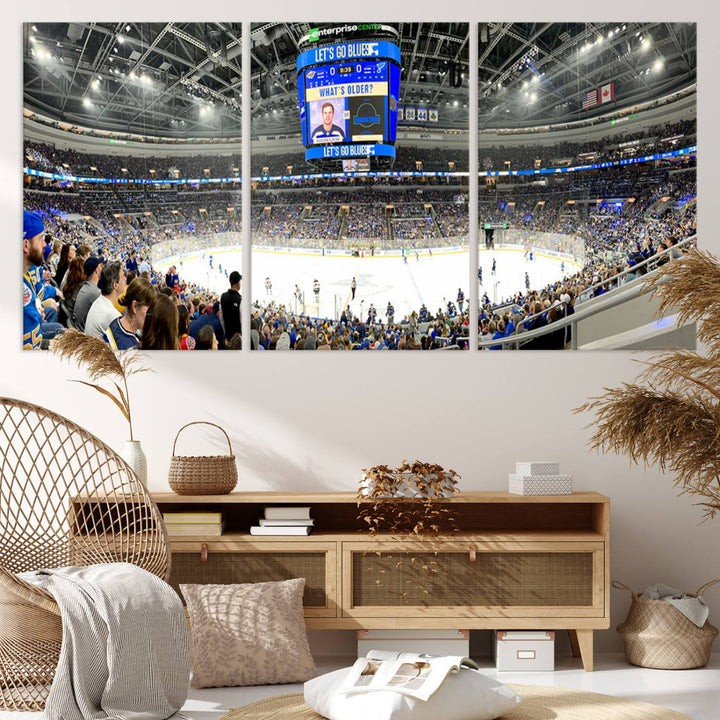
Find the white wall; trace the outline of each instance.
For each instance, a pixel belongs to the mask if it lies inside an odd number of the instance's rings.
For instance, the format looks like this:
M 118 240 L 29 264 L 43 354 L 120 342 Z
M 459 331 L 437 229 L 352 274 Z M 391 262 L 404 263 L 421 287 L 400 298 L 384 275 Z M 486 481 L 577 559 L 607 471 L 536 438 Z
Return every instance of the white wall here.
M 671 476 L 631 466 L 624 457 L 597 455 L 586 450 L 589 417 L 572 414 L 585 398 L 634 377 L 639 369 L 629 353 L 398 353 L 254 354 L 242 353 L 217 354 L 210 365 L 202 353 L 164 353 L 151 356 L 154 373 L 134 377 L 132 387 L 135 428 L 148 456 L 151 489 L 165 489 L 172 441 L 178 428 L 187 421 L 205 419 L 223 425 L 230 434 L 239 467 L 239 489 L 316 490 L 354 490 L 362 468 L 378 463 L 398 463 L 406 458 L 438 462 L 460 473 L 464 490 L 503 490 L 516 459 L 557 458 L 565 471 L 574 474 L 576 489 L 605 492 L 613 500 L 611 576 L 639 590 L 659 580 L 690 590 L 719 575 L 720 519 L 700 526 L 701 514 L 690 497 L 676 497 Z M 21 20 L 118 19 L 119 6 L 77 1 L 72 8 L 44 0 L 27 10 L 3 9 L 3 43 L 6 113 L 1 119 L 4 142 L 0 143 L 1 203 L 7 250 L 0 274 L 5 301 L 0 307 L 2 334 L 0 393 L 40 403 L 73 419 L 119 450 L 127 434 L 121 418 L 105 398 L 66 380 L 83 375 L 45 353 L 23 354 L 20 350 L 20 259 L 15 238 L 20 238 L 21 182 Z M 665 1 L 628 8 L 627 3 L 609 2 L 595 11 L 603 19 L 678 19 L 699 22 L 700 70 L 698 113 L 702 151 L 699 173 L 701 245 L 720 254 L 719 226 L 713 211 L 713 169 L 720 160 L 715 118 L 718 110 L 713 67 L 718 56 L 717 12 L 698 2 L 679 4 Z M 480 16 L 480 7 L 469 1 L 453 5 L 452 18 L 437 2 L 402 0 L 395 4 L 392 17 L 385 17 L 386 5 L 375 1 L 366 6 L 372 19 L 485 20 L 568 20 L 564 3 L 516 3 L 499 18 Z M 179 7 L 165 0 L 153 7 L 151 17 L 136 0 L 123 6 L 128 20 L 204 20 L 194 3 Z M 300 14 L 293 3 L 267 2 L 261 17 L 243 15 L 242 6 L 224 1 L 212 6 L 211 17 L 254 20 L 296 17 Z M 222 443 L 209 431 L 199 431 L 199 444 L 179 445 L 184 452 L 221 452 Z M 613 628 L 624 618 L 630 601 L 627 593 L 611 591 Z M 613 629 L 595 635 L 598 649 L 620 649 Z M 707 594 L 716 622 L 720 620 L 720 592 L 715 588 Z M 586 21 L 590 11 L 577 7 L 575 20 Z

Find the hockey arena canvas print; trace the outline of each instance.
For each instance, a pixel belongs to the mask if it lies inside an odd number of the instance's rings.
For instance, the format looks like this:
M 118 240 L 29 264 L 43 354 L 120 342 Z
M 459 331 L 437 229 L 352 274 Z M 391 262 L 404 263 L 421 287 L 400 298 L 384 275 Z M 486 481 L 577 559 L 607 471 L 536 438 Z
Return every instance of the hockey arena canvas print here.
M 253 321 L 259 346 L 341 350 L 466 349 L 469 341 L 468 252 L 468 213 L 469 23 L 362 23 L 310 26 L 301 24 L 263 23 L 252 26 L 253 82 L 252 138 L 253 181 L 252 226 Z M 290 143 L 279 139 L 291 135 Z
M 106 340 L 115 349 L 239 349 L 239 303 L 218 253 L 227 248 L 241 248 L 241 23 L 72 22 L 24 24 L 24 171 L 24 247 L 23 348 L 47 347 L 56 333 L 74 329 Z M 34 248 L 29 241 L 40 233 Z
M 642 278 L 659 266 L 676 259 L 696 243 L 696 89 L 697 41 L 694 23 L 602 22 L 579 24 L 480 23 L 478 28 L 479 122 L 478 149 L 479 173 L 478 226 L 479 347 L 483 349 L 649 349 L 672 346 L 695 347 L 694 325 L 676 329 L 673 317 L 658 318 L 658 302 L 649 300 Z
M 684 254 L 696 242 L 696 157 L 697 29 L 694 23 L 630 22 L 546 23 L 381 23 L 28 23 L 24 26 L 23 289 L 23 348 L 47 348 L 56 334 L 75 329 L 104 339 L 117 349 L 372 350 L 515 350 L 632 349 L 695 345 L 694 327 L 676 327 L 673 316 L 659 317 L 642 278 Z M 243 234 L 241 153 L 252 157 L 248 184 L 251 211 Z M 250 40 L 250 87 L 242 88 L 242 30 Z M 250 137 L 241 137 L 242 105 L 250 115 Z M 250 273 L 242 278 L 243 248 L 250 251 Z M 248 302 L 250 327 L 240 326 Z

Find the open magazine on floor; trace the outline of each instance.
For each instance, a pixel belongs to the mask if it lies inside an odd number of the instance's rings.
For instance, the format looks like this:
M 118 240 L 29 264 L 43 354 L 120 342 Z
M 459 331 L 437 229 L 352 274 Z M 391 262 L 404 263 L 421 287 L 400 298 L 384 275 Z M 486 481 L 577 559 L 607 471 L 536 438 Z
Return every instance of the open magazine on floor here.
M 365 657 L 356 661 L 338 692 L 347 694 L 371 691 L 393 691 L 413 696 L 426 702 L 451 672 L 459 672 L 461 667 L 478 669 L 477 664 L 469 658 L 458 656 L 439 656 L 407 652 L 397 652 L 377 650 L 370 650 Z

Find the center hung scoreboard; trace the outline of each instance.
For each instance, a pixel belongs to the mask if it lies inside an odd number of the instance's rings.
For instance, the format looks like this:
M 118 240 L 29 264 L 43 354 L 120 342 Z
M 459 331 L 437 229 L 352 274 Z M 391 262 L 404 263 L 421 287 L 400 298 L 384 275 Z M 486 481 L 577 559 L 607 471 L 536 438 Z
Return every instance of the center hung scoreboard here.
M 296 64 L 301 129 L 306 161 L 328 170 L 335 169 L 352 170 L 356 168 L 374 169 L 391 167 L 394 161 L 400 76 L 400 49 L 397 43 L 385 39 L 351 38 L 312 47 L 300 53 Z

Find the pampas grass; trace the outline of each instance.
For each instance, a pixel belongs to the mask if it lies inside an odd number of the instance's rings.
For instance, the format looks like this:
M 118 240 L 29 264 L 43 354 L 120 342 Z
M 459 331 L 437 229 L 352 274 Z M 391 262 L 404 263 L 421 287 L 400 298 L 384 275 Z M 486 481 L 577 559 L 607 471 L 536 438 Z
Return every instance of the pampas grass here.
M 151 370 L 140 365 L 140 358 L 136 351 L 128 350 L 116 354 L 107 343 L 76 330 L 71 329 L 55 337 L 51 345 L 51 350 L 62 358 L 73 361 L 80 367 L 87 371 L 90 382 L 79 380 L 74 381 L 92 388 L 110 399 L 120 410 L 129 425 L 130 440 L 134 440 L 127 379 L 134 374 Z M 111 382 L 115 390 L 108 390 L 98 383 L 104 380 Z
M 675 474 L 675 484 L 681 491 L 698 497 L 706 520 L 714 517 L 720 510 L 720 335 L 717 318 L 717 305 L 720 294 L 720 264 L 711 253 L 693 249 L 685 256 L 663 266 L 644 281 L 660 301 L 659 314 L 676 311 L 679 323 L 696 320 L 698 338 L 707 345 L 707 354 L 703 356 L 688 350 L 670 351 L 641 362 L 645 367 L 636 380 L 616 388 L 606 388 L 603 396 L 591 398 L 574 412 L 594 412 L 596 419 L 589 445 L 593 449 L 627 455 L 633 463 L 659 467 Z

